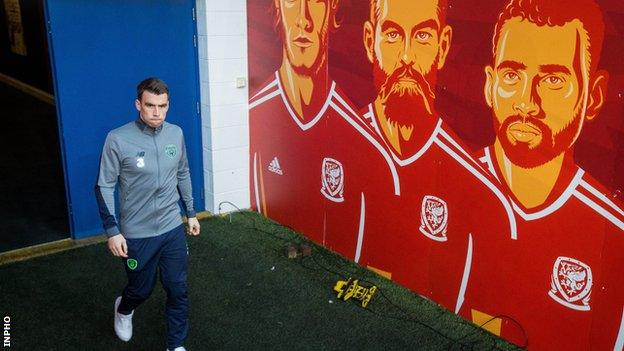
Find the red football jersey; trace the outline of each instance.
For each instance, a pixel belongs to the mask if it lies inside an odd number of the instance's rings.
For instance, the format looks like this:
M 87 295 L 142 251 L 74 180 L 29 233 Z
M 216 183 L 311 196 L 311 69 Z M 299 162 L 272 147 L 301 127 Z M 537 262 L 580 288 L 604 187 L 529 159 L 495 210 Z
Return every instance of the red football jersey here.
M 313 240 L 351 259 L 358 260 L 361 241 L 370 225 L 366 224 L 375 217 L 367 215 L 367 188 L 381 188 L 393 190 L 392 161 L 380 145 L 375 143 L 348 101 L 332 82 L 324 104 L 315 117 L 304 123 L 295 113 L 283 89 L 278 72 L 250 101 L 250 147 L 252 208 L 271 218 L 304 234 Z M 388 185 L 373 187 L 374 180 Z
M 385 212 L 384 218 L 377 218 L 375 225 L 382 227 L 371 231 L 364 237 L 361 263 L 391 274 L 391 279 L 440 304 L 452 311 L 458 311 L 462 304 L 465 289 L 470 284 L 472 271 L 473 251 L 479 249 L 475 244 L 478 238 L 493 235 L 515 235 L 515 227 L 512 210 L 488 173 L 471 157 L 453 134 L 446 127 L 439 118 L 431 131 L 418 130 L 419 138 L 424 140 L 419 150 L 405 157 L 397 156 L 386 142 L 376 121 L 371 104 L 363 113 L 364 120 L 391 155 L 398 172 L 400 195 L 388 197 L 385 191 L 376 201 Z
M 530 347 L 535 349 L 574 350 L 580 349 L 621 350 L 624 337 L 622 323 L 624 292 L 624 235 L 624 210 L 608 197 L 601 185 L 570 161 L 560 176 L 553 191 L 545 203 L 537 208 L 527 209 L 516 200 L 505 184 L 501 183 L 514 209 L 518 231 L 517 237 L 503 236 L 488 237 L 482 244 L 483 249 L 474 251 L 474 272 L 461 315 L 476 322 L 477 316 L 503 317 L 490 323 L 497 323 L 501 336 L 517 344 L 524 344 L 525 332 Z M 498 179 L 503 179 L 491 149 L 487 148 L 481 154 L 479 160 Z

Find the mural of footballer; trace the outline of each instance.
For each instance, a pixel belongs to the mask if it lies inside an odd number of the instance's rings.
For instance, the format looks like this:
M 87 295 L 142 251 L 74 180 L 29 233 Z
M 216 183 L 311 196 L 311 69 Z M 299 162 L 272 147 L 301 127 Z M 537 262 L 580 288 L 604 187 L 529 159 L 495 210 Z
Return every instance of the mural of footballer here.
M 480 160 L 500 182 L 513 206 L 518 226 L 518 237 L 488 238 L 491 249 L 475 253 L 473 283 L 468 290 L 462 316 L 478 323 L 492 316 L 509 315 L 521 325 L 534 349 L 609 349 L 621 350 L 624 343 L 623 307 L 624 303 L 624 212 L 605 188 L 575 164 L 573 156 L 574 145 L 585 123 L 596 119 L 605 101 L 608 73 L 598 68 L 604 34 L 603 16 L 599 7 L 593 0 L 576 0 L 573 6 L 562 0 L 512 0 L 500 13 L 493 36 L 493 64 L 486 67 L 485 99 L 493 112 L 496 140 L 480 154 Z M 524 336 L 518 325 L 495 319 L 496 333 L 518 344 L 524 343 Z
M 384 274 L 393 280 L 437 302 L 452 311 L 458 311 L 463 301 L 463 294 L 470 280 L 474 238 L 496 234 L 515 235 L 512 210 L 490 175 L 466 152 L 463 146 L 437 115 L 434 103 L 437 71 L 443 68 L 451 45 L 452 29 L 446 22 L 447 3 L 443 0 L 370 0 L 370 19 L 364 23 L 363 40 L 368 59 L 373 65 L 374 82 L 378 92 L 375 100 L 363 110 L 363 121 L 391 156 L 398 171 L 401 192 L 400 196 L 381 198 L 375 201 L 384 205 L 385 219 L 373 224 L 394 230 L 372 230 L 364 236 L 361 263 Z
M 282 61 L 278 70 L 249 101 L 252 206 L 261 213 L 304 234 L 313 240 L 357 261 L 359 254 L 357 239 L 363 237 L 366 220 L 373 218 L 366 215 L 366 195 L 364 191 L 371 178 L 390 183 L 385 187 L 394 188 L 392 171 L 396 172 L 389 156 L 367 131 L 351 104 L 328 75 L 328 42 L 330 32 L 338 28 L 336 15 L 340 0 L 274 0 L 275 26 L 282 40 Z

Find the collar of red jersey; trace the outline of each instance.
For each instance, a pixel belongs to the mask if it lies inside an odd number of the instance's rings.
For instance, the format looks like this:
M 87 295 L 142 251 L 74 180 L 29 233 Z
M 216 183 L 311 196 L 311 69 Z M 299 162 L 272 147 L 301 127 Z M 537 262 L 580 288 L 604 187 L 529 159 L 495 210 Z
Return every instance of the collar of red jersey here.
M 370 124 L 372 130 L 376 133 L 378 138 L 383 142 L 385 147 L 389 152 L 396 163 L 401 166 L 409 165 L 417 160 L 428 150 L 436 139 L 439 133 L 443 128 L 443 120 L 439 117 L 437 117 L 437 121 L 428 138 L 424 142 L 420 148 L 410 155 L 402 156 L 398 155 L 390 145 L 389 145 L 377 123 L 377 118 L 372 103 L 368 103 L 368 113 L 365 114 L 364 121 Z M 366 114 L 371 117 L 367 119 Z
M 292 118 L 303 131 L 307 130 L 314 126 L 323 116 L 329 105 L 331 98 L 334 93 L 336 85 L 335 81 L 331 80 L 330 85 L 330 89 L 328 90 L 325 102 L 315 116 L 307 122 L 303 123 L 294 111 L 289 100 L 284 91 L 280 76 L 278 70 L 275 73 L 277 83 L 280 95 L 287 110 Z
M 486 162 L 488 171 L 493 174 L 498 181 L 499 185 L 507 196 L 515 212 L 525 220 L 534 220 L 545 217 L 562 207 L 573 194 L 576 189 L 579 185 L 585 173 L 583 169 L 575 165 L 575 170 L 569 173 L 571 176 L 564 179 L 558 179 L 555 188 L 561 189 L 558 194 L 549 195 L 547 202 L 535 208 L 526 208 L 515 197 L 505 182 L 501 181 L 502 177 L 501 171 L 494 156 L 492 147 L 486 147 L 484 150 L 485 155 L 483 161 Z

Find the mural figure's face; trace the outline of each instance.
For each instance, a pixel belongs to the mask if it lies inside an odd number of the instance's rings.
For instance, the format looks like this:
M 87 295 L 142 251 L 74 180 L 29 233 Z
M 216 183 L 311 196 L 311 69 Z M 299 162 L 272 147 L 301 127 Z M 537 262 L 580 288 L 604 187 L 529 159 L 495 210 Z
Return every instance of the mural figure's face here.
M 139 112 L 141 120 L 150 127 L 156 128 L 163 124 L 169 107 L 168 94 L 163 94 L 157 95 L 147 91 L 143 91 L 141 99 L 135 99 L 135 107 Z
M 434 114 L 433 105 L 436 73 L 443 65 L 450 45 L 451 35 L 451 28 L 447 26 L 442 27 L 438 16 L 438 2 L 434 0 L 421 1 L 409 0 L 378 0 L 378 17 L 374 27 L 370 21 L 366 23 L 364 29 L 364 42 L 369 59 L 373 64 L 373 68 L 375 84 L 382 102 L 385 106 L 385 114 L 391 120 L 403 125 L 413 124 L 416 119 Z
M 497 137 L 510 161 L 523 168 L 532 168 L 546 163 L 570 148 L 580 133 L 586 113 L 588 90 L 588 74 L 589 68 L 588 43 L 580 21 L 575 20 L 562 26 L 539 26 L 517 17 L 509 20 L 501 27 L 499 40 L 496 46 L 494 61 L 494 67 L 487 67 L 485 93 L 488 104 L 492 107 Z
M 283 28 L 284 49 L 291 65 L 299 74 L 309 75 L 318 71 L 322 64 L 326 62 L 328 25 L 330 12 L 328 0 L 275 0 L 276 6 L 279 10 L 280 21 Z

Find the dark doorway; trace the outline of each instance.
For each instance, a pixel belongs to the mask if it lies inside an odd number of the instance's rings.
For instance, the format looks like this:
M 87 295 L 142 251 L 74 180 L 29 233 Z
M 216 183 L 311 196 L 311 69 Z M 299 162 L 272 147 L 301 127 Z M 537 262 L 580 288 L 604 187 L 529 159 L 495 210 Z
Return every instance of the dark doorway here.
M 67 238 L 70 234 L 57 117 L 52 88 L 46 29 L 42 1 L 3 1 L 0 5 L 0 113 L 2 124 L 0 131 L 2 158 L 0 162 L 0 195 L 0 252 Z

